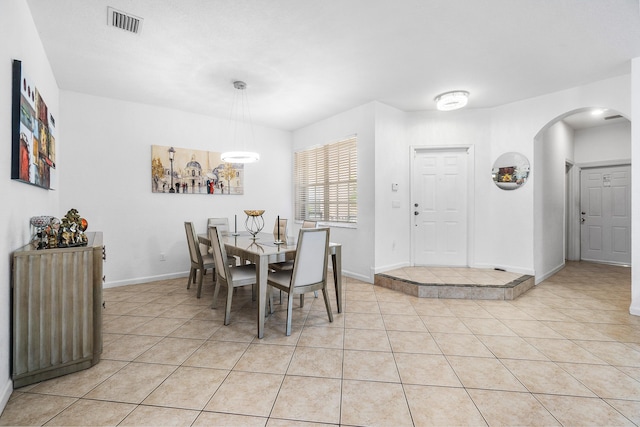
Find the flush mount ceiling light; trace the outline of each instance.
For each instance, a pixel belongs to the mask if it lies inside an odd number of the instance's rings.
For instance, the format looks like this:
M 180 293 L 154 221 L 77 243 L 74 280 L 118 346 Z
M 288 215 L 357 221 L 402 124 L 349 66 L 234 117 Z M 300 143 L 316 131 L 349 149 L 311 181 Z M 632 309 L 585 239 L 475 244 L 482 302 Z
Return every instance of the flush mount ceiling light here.
M 466 91 L 452 91 L 443 93 L 435 97 L 435 101 L 437 106 L 437 109 L 441 111 L 449 111 L 457 109 L 462 108 L 467 105 L 469 94 L 470 93 Z
M 258 161 L 260 157 L 258 153 L 245 150 L 247 138 L 254 142 L 253 127 L 251 121 L 248 102 L 248 98 L 245 90 L 247 86 L 245 82 L 236 80 L 233 84 L 237 90 L 232 107 L 231 117 L 232 139 L 233 147 L 237 149 L 242 145 L 242 151 L 230 151 L 221 153 L 221 158 L 223 162 L 232 163 L 250 163 Z

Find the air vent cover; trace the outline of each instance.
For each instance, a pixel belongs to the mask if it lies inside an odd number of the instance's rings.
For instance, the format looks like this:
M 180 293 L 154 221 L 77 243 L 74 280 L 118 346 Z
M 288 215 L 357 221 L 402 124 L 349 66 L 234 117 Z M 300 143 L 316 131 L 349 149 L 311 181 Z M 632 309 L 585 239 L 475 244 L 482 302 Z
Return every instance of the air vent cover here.
M 108 25 L 119 28 L 126 31 L 131 32 L 135 34 L 139 34 L 142 28 L 143 19 L 141 18 L 125 12 L 117 10 L 111 7 L 108 7 Z
M 605 120 L 609 120 L 623 118 L 623 116 L 619 115 L 611 115 L 613 116 L 608 116 L 603 119 Z

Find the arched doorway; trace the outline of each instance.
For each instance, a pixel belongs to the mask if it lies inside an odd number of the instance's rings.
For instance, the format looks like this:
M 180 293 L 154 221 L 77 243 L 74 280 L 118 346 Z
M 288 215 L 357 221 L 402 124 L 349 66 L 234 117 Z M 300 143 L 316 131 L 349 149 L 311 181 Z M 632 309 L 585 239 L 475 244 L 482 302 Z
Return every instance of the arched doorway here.
M 565 113 L 551 121 L 541 129 L 534 139 L 533 179 L 535 183 L 534 198 L 534 262 L 537 282 L 546 279 L 562 268 L 566 260 L 581 260 L 581 250 L 582 218 L 580 182 L 582 171 L 590 168 L 625 164 L 631 165 L 631 128 L 629 120 L 616 111 L 595 107 L 586 107 Z M 592 114 L 596 110 L 601 112 L 600 116 Z M 630 232 L 628 237 L 630 246 Z

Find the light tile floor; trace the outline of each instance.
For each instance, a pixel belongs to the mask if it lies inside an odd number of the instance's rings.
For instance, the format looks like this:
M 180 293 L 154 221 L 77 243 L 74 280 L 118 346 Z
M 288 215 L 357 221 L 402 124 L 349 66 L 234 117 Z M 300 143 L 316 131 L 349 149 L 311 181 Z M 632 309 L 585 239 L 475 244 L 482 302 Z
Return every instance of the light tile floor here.
M 195 299 L 195 289 L 185 290 L 186 279 L 160 281 L 105 290 L 104 349 L 101 362 L 91 369 L 15 390 L 0 418 L 1 425 L 235 425 L 255 426 L 328 425 L 362 426 L 493 425 L 640 425 L 640 317 L 629 316 L 631 269 L 586 263 L 569 263 L 563 270 L 514 301 L 421 299 L 346 278 L 344 314 L 334 313 L 334 323 L 328 322 L 322 299 L 308 296 L 303 310 L 295 301 L 292 336 L 284 336 L 286 314 L 282 305 L 266 321 L 265 339 L 255 339 L 255 303 L 251 303 L 250 289 L 240 289 L 234 298 L 231 326 L 223 326 L 223 306 L 211 310 L 212 286 L 208 275 L 202 299 Z

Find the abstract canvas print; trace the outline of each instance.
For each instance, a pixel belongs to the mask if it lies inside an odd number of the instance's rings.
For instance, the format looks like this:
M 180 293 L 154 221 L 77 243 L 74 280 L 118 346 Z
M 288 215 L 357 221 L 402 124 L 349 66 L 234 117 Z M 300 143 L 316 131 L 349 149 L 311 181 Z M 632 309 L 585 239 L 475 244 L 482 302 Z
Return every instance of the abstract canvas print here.
M 244 164 L 228 163 L 221 161 L 221 152 L 214 152 L 184 148 L 152 145 L 151 162 L 151 178 L 152 192 L 159 193 L 220 195 L 243 195 L 244 181 Z
M 55 189 L 56 158 L 55 154 L 56 142 L 56 127 L 55 120 L 40 92 L 35 84 L 24 72 L 21 61 L 13 60 L 12 124 L 12 147 L 11 178 L 20 181 L 47 189 Z

